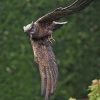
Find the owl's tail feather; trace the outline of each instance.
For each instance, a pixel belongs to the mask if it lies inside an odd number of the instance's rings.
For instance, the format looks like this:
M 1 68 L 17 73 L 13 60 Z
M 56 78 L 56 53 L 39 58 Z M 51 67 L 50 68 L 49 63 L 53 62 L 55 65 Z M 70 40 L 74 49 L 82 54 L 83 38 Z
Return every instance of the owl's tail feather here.
M 45 67 L 46 69 L 46 80 L 47 78 L 46 82 L 46 86 L 43 87 L 45 87 L 44 91 L 45 89 L 45 95 L 44 93 L 45 97 L 45 100 L 48 100 L 51 94 L 53 94 L 56 86 L 57 80 L 57 69 L 52 66 Z
M 53 83 L 52 74 L 49 68 L 50 67 L 44 66 L 40 67 L 42 66 L 38 67 L 40 68 L 41 80 L 41 93 L 44 97 L 45 95 L 45 100 L 48 100 L 49 96 L 51 93 L 51 87 L 53 90 Z
M 51 74 L 52 80 L 51 84 L 52 86 L 51 90 L 51 94 L 53 94 L 56 88 L 56 86 L 58 78 L 58 70 L 57 66 L 50 66 Z
M 51 90 L 52 86 L 52 82 L 51 77 L 50 68 L 48 67 L 46 67 L 46 75 L 47 79 L 46 82 L 45 91 L 46 91 L 44 95 L 45 95 L 45 100 L 48 100 Z
M 46 91 L 45 92 L 46 81 L 47 83 L 46 70 L 44 66 L 40 67 L 42 66 L 39 67 L 41 79 L 41 95 L 44 95 Z
M 54 80 L 54 92 L 55 90 L 57 85 L 58 77 L 58 68 L 55 62 L 55 65 L 52 69 L 54 70 L 51 72 L 54 72 L 54 78 L 53 76 Z
M 50 50 L 52 51 L 48 53 L 49 57 L 49 61 L 47 62 L 49 62 L 49 66 L 52 73 L 53 83 L 53 91 L 51 93 L 52 95 L 54 91 L 55 91 L 58 79 L 58 68 L 56 62 L 55 56 L 52 50 Z M 51 49 L 52 49 L 52 48 L 51 47 Z
M 48 66 L 44 66 L 40 67 L 42 66 L 38 67 L 40 68 L 41 80 L 41 94 L 45 96 L 45 100 L 48 100 L 50 95 L 53 94 L 56 87 L 57 82 L 58 72 L 57 66 L 52 66 L 48 64 Z M 52 63 L 52 62 L 51 61 L 51 63 Z

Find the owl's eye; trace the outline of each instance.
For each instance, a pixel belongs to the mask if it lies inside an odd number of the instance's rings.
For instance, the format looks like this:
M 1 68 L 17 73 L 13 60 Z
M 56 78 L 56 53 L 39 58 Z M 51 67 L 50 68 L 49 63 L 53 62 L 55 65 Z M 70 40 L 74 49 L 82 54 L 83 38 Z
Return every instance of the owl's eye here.
M 29 33 L 34 34 L 36 31 L 36 27 L 33 25 L 29 31 Z

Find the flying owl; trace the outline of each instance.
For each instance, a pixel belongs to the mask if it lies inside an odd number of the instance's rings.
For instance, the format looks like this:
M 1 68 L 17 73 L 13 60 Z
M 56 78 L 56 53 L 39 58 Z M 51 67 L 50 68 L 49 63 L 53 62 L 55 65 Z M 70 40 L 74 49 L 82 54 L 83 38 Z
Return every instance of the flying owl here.
M 40 18 L 36 21 L 31 23 L 26 26 L 23 27 L 24 31 L 28 33 L 31 43 L 34 54 L 34 58 L 36 63 L 38 64 L 41 78 L 41 94 L 45 96 L 45 100 L 48 100 L 51 94 L 53 94 L 56 88 L 57 83 L 58 79 L 58 69 L 54 53 L 51 46 L 52 40 L 54 40 L 52 36 L 53 31 L 57 30 L 58 29 L 62 26 L 68 22 L 58 22 L 56 21 L 66 16 L 68 16 L 74 13 L 78 12 L 83 9 L 90 4 L 93 0 L 76 0 L 75 2 L 67 7 L 61 8 L 63 7 L 60 7 L 49 13 Z

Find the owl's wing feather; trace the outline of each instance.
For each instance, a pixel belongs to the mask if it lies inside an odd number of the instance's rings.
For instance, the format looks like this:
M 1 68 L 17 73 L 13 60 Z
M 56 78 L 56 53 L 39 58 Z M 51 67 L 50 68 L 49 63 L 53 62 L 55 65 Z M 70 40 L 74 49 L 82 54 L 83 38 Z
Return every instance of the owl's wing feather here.
M 63 7 L 58 8 L 53 11 L 50 12 L 46 14 L 40 18 L 39 17 L 38 22 L 44 23 L 44 22 L 48 23 L 46 22 L 52 22 L 58 20 L 62 18 L 70 15 L 80 11 L 85 8 L 93 1 L 95 0 L 75 0 L 72 4 L 68 6 L 63 8 Z
M 49 100 L 48 99 L 51 94 L 53 94 L 54 91 L 56 87 L 58 76 L 58 68 L 56 62 L 55 56 L 52 50 L 52 48 L 49 41 L 46 39 L 38 41 L 32 41 L 31 39 L 32 44 L 33 52 L 34 50 L 34 55 L 36 59 L 36 62 L 39 66 L 40 73 L 41 79 L 41 94 L 44 95 L 45 95 L 45 100 Z

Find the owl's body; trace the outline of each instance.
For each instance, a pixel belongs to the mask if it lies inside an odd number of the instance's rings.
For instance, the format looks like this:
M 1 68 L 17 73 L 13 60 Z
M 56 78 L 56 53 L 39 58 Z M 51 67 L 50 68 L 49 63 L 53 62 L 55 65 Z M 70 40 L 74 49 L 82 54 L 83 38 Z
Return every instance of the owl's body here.
M 42 95 L 45 95 L 45 100 L 48 100 L 49 95 L 53 93 L 56 87 L 56 85 L 58 77 L 58 70 L 56 62 L 55 56 L 52 50 L 51 44 L 48 39 L 42 39 L 44 40 L 32 41 L 31 39 L 31 42 L 34 54 L 35 60 L 35 61 L 39 66 L 40 73 L 41 77 L 41 84 L 42 82 L 41 87 L 41 91 Z
M 34 54 L 35 60 L 39 67 L 41 79 L 41 94 L 45 96 L 45 100 L 48 100 L 49 96 L 54 92 L 57 82 L 58 78 L 58 68 L 56 62 L 55 56 L 52 50 L 51 44 L 49 40 L 49 39 L 52 35 L 53 31 L 57 30 L 58 29 L 65 24 L 67 23 L 65 22 L 55 22 L 58 20 L 66 16 L 68 16 L 77 12 L 78 12 L 83 9 L 90 4 L 93 0 L 75 0 L 75 2 L 67 7 L 61 8 L 63 7 L 58 8 L 51 12 L 43 16 L 34 22 L 31 23 L 26 26 L 24 26 L 24 32 L 27 32 L 30 38 Z

